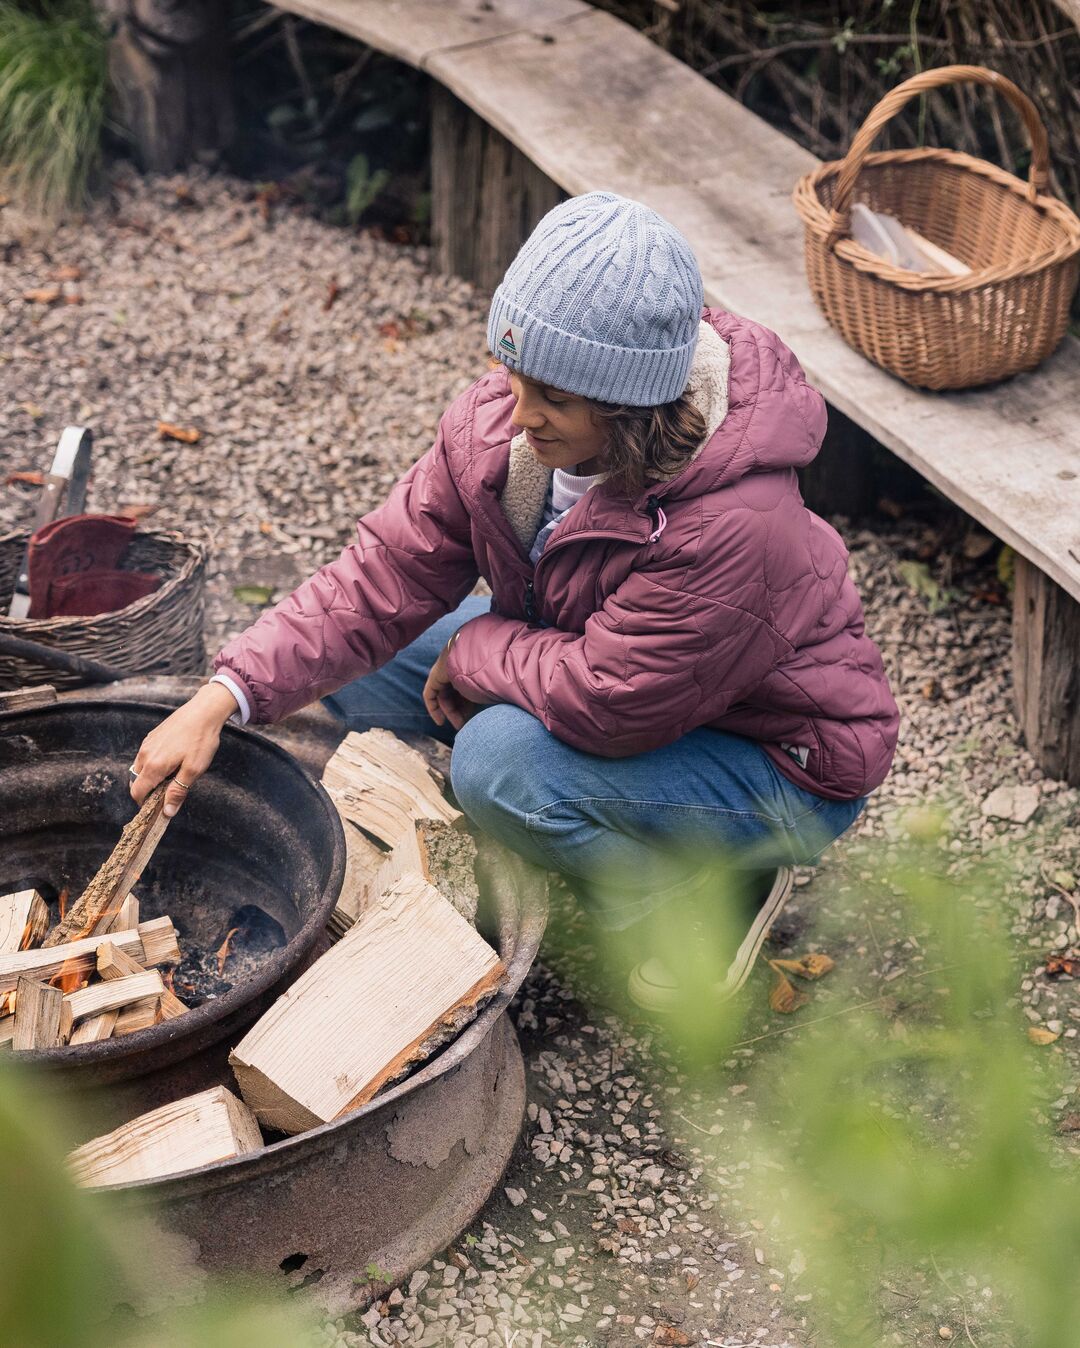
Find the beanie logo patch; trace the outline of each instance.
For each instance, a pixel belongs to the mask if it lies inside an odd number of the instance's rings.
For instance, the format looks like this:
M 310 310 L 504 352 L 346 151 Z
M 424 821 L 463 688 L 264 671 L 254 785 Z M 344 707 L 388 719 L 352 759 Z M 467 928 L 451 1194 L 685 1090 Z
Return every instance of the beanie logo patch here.
M 506 324 L 498 343 L 499 353 L 514 359 L 520 359 L 523 342 L 523 330 L 520 326 L 512 324 Z

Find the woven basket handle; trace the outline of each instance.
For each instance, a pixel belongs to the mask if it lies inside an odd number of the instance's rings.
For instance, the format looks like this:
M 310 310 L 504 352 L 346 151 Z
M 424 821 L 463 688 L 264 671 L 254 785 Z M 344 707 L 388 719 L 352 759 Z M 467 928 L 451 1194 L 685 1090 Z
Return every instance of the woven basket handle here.
M 827 245 L 833 247 L 837 240 L 849 233 L 851 200 L 856 180 L 867 155 L 882 128 L 915 96 L 938 87 L 955 84 L 978 83 L 998 90 L 1019 111 L 1033 149 L 1028 181 L 1028 196 L 1031 201 L 1046 187 L 1049 174 L 1049 148 L 1047 132 L 1035 105 L 1012 81 L 995 71 L 980 66 L 950 65 L 926 71 L 909 78 L 883 97 L 870 112 L 854 138 L 838 174 Z

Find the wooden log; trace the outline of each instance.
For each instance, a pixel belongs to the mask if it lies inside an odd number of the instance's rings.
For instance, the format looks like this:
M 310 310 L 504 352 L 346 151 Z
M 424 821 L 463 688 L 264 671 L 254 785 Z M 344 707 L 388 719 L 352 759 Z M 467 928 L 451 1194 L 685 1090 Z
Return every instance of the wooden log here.
M 497 955 L 440 894 L 419 875 L 405 877 L 367 908 L 346 935 L 298 979 L 236 1046 L 229 1058 L 245 1099 L 262 1123 L 290 1134 L 336 1119 L 363 1104 L 458 1032 L 498 988 L 504 969 Z
M 43 898 L 33 888 L 0 896 L 0 952 L 10 952 L 39 945 L 50 925 L 48 908 Z
M 390 732 L 377 729 L 361 733 L 351 732 L 342 742 L 324 768 L 322 782 L 343 816 L 392 848 L 415 820 L 429 817 L 451 822 L 462 816 L 444 798 L 435 783 L 424 759 Z
M 350 820 L 342 816 L 342 823 L 346 844 L 346 864 L 342 887 L 334 912 L 328 922 L 326 931 L 332 940 L 337 940 L 354 922 L 368 902 L 372 882 L 388 853 L 369 840 Z
M 44 946 L 51 947 L 93 932 L 102 916 L 117 910 L 138 881 L 170 821 L 163 813 L 167 783 L 161 783 L 148 796 L 134 818 L 125 825 L 119 841 L 78 900 L 45 938 Z
M 60 989 L 28 977 L 20 977 L 17 982 L 12 1044 L 15 1051 L 49 1049 L 61 1044 L 61 1020 L 64 997 Z
M 437 270 L 462 276 L 489 293 L 496 288 L 517 252 L 544 214 L 566 198 L 562 189 L 514 145 L 439 83 L 431 84 L 432 239 Z
M 142 973 L 144 969 L 133 956 L 107 942 L 97 948 L 97 972 L 102 979 L 109 981 L 116 981 Z M 174 1018 L 185 1013 L 189 1009 L 175 993 L 163 984 L 160 994 L 161 1011 L 164 1018 Z
M 95 933 L 101 934 L 116 930 L 129 930 L 138 926 L 139 922 L 139 901 L 134 894 L 128 894 L 115 912 L 111 914 L 107 913 L 101 918 L 95 928 Z
M 108 1134 L 88 1141 L 69 1155 L 68 1162 L 77 1183 L 86 1186 L 140 1182 L 196 1168 L 260 1149 L 264 1143 L 258 1125 L 248 1108 L 227 1088 L 219 1086 L 162 1106 L 128 1122 Z
M 12 1048 L 14 1033 L 14 1015 L 10 1014 L 0 1017 L 0 1050 Z
M 151 998 L 159 998 L 165 989 L 158 969 L 151 969 L 92 984 L 64 996 L 60 1027 L 61 1038 L 66 1040 L 77 1022 L 89 1016 L 112 1010 L 119 1011 L 134 1003 Z
M 0 713 L 21 711 L 40 706 L 52 704 L 57 701 L 57 690 L 52 684 L 40 684 L 0 692 Z
M 75 1045 L 102 1041 L 112 1036 L 119 1014 L 119 1010 L 110 1010 L 82 1020 L 74 1029 L 68 1041 L 69 1045 Z
M 1080 604 L 1036 566 L 1017 553 L 1015 561 L 1015 585 L 1013 597 L 1013 676 L 1016 713 L 1029 749 L 1048 776 L 1066 781 L 1070 785 L 1080 785 L 1080 612 Z
M 179 962 L 180 954 L 175 929 L 168 916 L 141 923 L 134 930 L 92 935 L 56 948 L 39 948 L 0 954 L 0 995 L 15 988 L 19 977 L 24 975 L 47 982 L 67 966 L 67 972 L 92 972 L 96 966 L 96 951 L 105 940 L 130 954 L 144 967 Z
M 134 1003 L 120 1011 L 113 1032 L 113 1037 L 121 1037 L 157 1025 L 163 1018 L 159 997 L 151 997 Z

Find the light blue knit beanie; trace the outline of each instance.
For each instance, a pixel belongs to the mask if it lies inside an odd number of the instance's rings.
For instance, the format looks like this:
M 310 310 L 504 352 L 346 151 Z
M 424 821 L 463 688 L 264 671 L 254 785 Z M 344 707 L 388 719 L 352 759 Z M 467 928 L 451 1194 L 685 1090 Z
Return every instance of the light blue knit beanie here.
M 687 240 L 669 223 L 646 205 L 609 192 L 598 191 L 571 198 L 546 214 L 520 250 L 495 293 L 489 313 L 488 338 L 490 349 L 507 367 L 557 389 L 600 401 L 638 406 L 654 406 L 674 400 L 685 391 L 698 336 L 703 290 L 699 268 Z

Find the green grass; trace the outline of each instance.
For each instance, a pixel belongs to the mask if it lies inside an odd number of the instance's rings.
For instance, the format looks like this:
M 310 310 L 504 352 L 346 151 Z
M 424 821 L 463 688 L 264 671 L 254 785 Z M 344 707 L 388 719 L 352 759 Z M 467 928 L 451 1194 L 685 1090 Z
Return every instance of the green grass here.
M 0 0 L 0 186 L 30 212 L 53 219 L 86 200 L 89 184 L 100 157 L 108 90 L 106 39 L 89 0 L 53 0 L 31 9 L 12 0 Z

